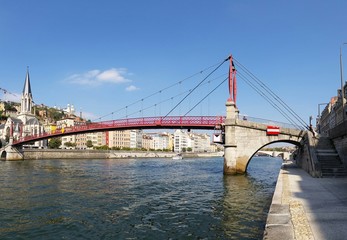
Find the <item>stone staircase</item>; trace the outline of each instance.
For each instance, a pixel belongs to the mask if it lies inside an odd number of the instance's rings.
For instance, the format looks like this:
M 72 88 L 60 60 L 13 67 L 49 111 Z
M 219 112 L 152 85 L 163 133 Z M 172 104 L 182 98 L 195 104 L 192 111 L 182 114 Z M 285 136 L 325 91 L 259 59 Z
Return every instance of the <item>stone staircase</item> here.
M 320 137 L 316 146 L 316 154 L 319 162 L 321 166 L 322 177 L 347 177 L 347 170 L 346 166 L 342 162 L 332 142 L 329 138 L 325 137 Z

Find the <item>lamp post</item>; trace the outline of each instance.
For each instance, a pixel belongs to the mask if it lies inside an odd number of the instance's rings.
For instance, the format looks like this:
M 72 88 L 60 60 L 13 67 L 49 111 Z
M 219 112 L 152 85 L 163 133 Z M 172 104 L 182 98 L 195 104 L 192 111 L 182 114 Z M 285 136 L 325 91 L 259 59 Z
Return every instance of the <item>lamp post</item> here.
M 346 44 L 347 44 L 347 43 L 343 43 L 340 47 L 340 69 L 341 85 L 341 91 L 342 107 L 342 119 L 344 122 L 345 116 L 344 108 L 345 104 L 344 88 L 343 71 L 342 54 L 342 46 Z

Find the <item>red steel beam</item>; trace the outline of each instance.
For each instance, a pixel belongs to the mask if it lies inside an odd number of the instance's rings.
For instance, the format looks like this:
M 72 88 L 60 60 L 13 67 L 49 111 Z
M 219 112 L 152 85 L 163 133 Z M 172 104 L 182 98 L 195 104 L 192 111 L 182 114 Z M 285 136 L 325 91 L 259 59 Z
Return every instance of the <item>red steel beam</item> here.
M 216 125 L 220 125 L 224 123 L 225 117 L 221 116 L 171 116 L 166 117 L 155 117 L 135 118 L 106 121 L 90 123 L 86 123 L 82 125 L 78 125 L 70 127 L 62 128 L 57 129 L 49 133 L 48 132 L 38 135 L 21 137 L 18 141 L 14 141 L 13 145 L 19 145 L 24 143 L 46 139 L 54 137 L 92 132 L 103 131 L 121 130 L 128 129 L 143 129 L 174 128 L 183 128 L 206 129 L 214 129 Z

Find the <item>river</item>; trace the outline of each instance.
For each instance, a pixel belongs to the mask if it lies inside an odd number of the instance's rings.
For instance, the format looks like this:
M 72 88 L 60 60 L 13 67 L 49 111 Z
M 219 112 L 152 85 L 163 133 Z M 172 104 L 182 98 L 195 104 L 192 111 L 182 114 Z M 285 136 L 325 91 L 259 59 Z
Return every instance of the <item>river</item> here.
M 278 158 L 264 157 L 255 157 L 250 161 L 247 175 L 235 176 L 223 176 L 223 158 L 196 158 L 179 160 L 163 159 L 125 159 L 37 160 L 13 162 L 0 160 L 0 239 L 262 239 L 266 219 L 282 161 Z

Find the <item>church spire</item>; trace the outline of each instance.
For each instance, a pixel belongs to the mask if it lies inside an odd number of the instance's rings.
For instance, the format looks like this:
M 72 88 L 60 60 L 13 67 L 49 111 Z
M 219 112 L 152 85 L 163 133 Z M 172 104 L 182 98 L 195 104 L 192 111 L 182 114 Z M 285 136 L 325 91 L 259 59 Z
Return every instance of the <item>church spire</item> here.
M 31 88 L 30 82 L 29 71 L 29 67 L 27 67 L 27 69 L 25 81 L 22 94 L 21 105 L 21 114 L 31 114 L 32 110 L 32 106 L 33 104 Z
M 32 96 L 30 81 L 29 72 L 29 67 L 27 67 L 26 78 L 25 77 L 25 82 L 23 90 L 23 95 L 30 95 Z

